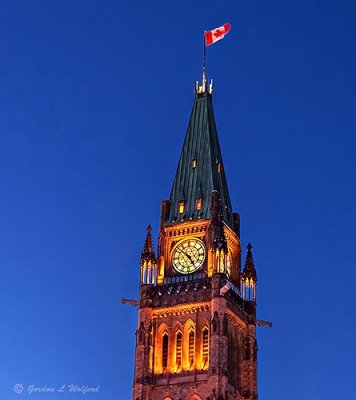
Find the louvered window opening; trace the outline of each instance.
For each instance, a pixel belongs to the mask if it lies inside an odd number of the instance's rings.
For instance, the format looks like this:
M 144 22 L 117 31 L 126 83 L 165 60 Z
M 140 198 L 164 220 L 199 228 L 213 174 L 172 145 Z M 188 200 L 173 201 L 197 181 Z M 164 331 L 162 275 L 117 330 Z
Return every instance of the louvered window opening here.
M 203 331 L 202 344 L 203 362 L 204 365 L 208 363 L 209 355 L 209 333 L 207 328 L 206 327 Z
M 189 349 L 188 353 L 189 355 L 189 359 L 190 365 L 193 365 L 194 363 L 195 344 L 195 337 L 194 339 L 195 334 L 193 330 L 189 332 Z
M 182 333 L 180 332 L 178 332 L 176 336 L 176 366 L 179 367 L 181 366 L 182 360 Z
M 168 362 L 168 335 L 166 332 L 163 336 L 162 343 L 162 365 L 163 369 L 167 368 Z

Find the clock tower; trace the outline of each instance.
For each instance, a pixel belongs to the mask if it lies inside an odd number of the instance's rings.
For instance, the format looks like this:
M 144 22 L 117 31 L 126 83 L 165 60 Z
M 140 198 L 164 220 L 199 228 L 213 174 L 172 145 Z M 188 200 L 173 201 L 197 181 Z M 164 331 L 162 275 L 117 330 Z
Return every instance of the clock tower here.
M 202 86 L 196 85 L 193 107 L 169 199 L 162 201 L 157 253 L 155 252 L 149 225 L 140 262 L 140 290 L 138 324 L 136 335 L 135 365 L 132 400 L 257 400 L 256 287 L 256 273 L 250 243 L 248 247 L 243 268 L 241 264 L 242 253 L 240 241 L 240 217 L 232 208 L 212 106 L 212 83 L 208 89 L 204 77 Z

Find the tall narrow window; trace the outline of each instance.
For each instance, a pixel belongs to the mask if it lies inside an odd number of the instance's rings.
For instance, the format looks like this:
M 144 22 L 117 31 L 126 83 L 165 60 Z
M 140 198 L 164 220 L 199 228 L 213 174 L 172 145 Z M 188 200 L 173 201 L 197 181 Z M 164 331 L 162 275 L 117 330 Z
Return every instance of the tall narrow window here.
M 178 213 L 183 214 L 185 210 L 185 202 L 183 201 L 179 201 L 178 204 Z
M 218 174 L 219 173 L 221 173 L 223 168 L 222 165 L 222 163 L 218 162 L 217 167 Z
M 201 198 L 197 198 L 196 201 L 196 211 L 200 211 L 202 207 L 202 200 Z
M 162 367 L 164 371 L 167 367 L 168 363 L 168 334 L 166 333 L 164 333 L 162 339 Z
M 188 351 L 189 361 L 190 367 L 192 367 L 194 363 L 195 347 L 195 333 L 193 329 L 189 331 L 189 337 L 188 341 L 189 345 Z
M 203 368 L 207 370 L 209 358 L 209 331 L 207 327 L 204 327 L 202 333 L 202 354 Z
M 180 368 L 182 363 L 182 333 L 180 332 L 178 332 L 176 336 L 176 364 L 177 368 Z
M 197 161 L 198 160 L 194 159 L 192 161 L 192 167 L 194 170 L 197 166 Z

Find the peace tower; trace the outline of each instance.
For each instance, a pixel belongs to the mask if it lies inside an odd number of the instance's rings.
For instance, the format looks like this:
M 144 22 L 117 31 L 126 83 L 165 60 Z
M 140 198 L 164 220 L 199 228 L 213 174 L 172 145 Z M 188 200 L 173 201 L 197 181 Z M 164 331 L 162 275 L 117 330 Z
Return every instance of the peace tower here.
M 140 261 L 140 291 L 133 388 L 133 400 L 257 400 L 256 284 L 257 280 L 252 251 L 252 245 L 248 244 L 243 268 L 241 264 L 242 252 L 240 242 L 240 217 L 232 208 L 212 106 L 212 83 L 208 87 L 204 76 L 202 85 L 196 84 L 194 103 L 169 199 L 162 201 L 157 253 L 155 251 L 149 226 Z

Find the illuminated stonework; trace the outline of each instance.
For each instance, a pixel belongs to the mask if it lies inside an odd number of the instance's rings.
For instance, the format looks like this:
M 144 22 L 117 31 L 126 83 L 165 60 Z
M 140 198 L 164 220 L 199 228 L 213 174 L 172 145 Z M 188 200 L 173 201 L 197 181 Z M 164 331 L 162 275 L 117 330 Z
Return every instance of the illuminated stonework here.
M 241 271 L 240 216 L 232 210 L 212 108 L 212 94 L 198 85 L 191 117 L 169 200 L 162 201 L 158 248 L 156 257 L 149 226 L 140 264 L 140 291 L 138 325 L 136 336 L 135 366 L 133 390 L 133 400 L 257 400 L 256 291 L 257 277 L 249 244 L 245 265 Z
M 152 317 L 156 317 L 160 318 L 172 316 L 178 316 L 185 315 L 194 314 L 201 311 L 209 311 L 210 307 L 210 303 L 196 303 L 194 304 L 182 305 L 174 307 L 165 308 L 161 308 L 152 312 Z

